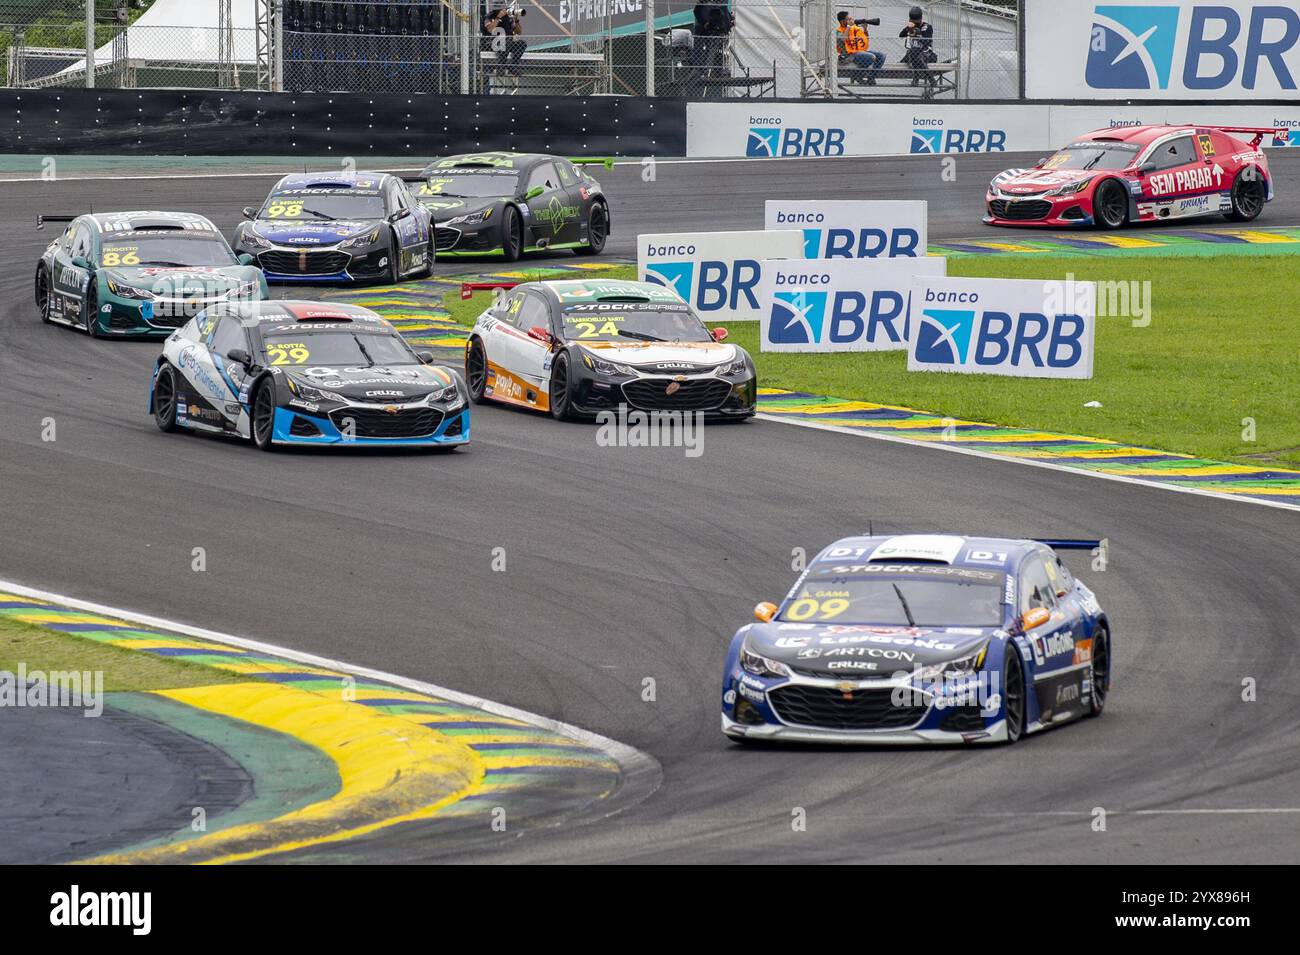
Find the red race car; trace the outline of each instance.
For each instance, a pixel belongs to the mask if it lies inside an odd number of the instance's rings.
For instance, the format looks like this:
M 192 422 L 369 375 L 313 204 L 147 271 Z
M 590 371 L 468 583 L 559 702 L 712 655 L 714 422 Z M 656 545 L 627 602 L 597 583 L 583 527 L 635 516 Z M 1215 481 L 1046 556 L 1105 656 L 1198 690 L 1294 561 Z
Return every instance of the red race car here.
M 1275 194 L 1267 160 L 1260 146 L 1266 136 L 1287 142 L 1287 131 L 1279 129 L 1150 125 L 1101 130 L 1085 135 L 1031 169 L 1011 169 L 998 175 L 989 186 L 985 223 L 999 226 L 1068 227 L 1095 226 L 1115 230 L 1129 224 L 1220 214 L 1232 221 L 1247 222 L 1256 219 Z M 1248 142 L 1231 134 L 1248 134 L 1254 137 Z

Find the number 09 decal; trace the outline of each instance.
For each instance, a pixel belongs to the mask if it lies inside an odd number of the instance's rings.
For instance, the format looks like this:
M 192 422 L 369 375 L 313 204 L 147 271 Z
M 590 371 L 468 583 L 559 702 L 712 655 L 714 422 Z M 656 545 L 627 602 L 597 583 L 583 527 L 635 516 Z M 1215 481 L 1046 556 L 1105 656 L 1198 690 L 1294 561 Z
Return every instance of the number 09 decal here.
M 837 597 L 823 600 L 812 598 L 801 598 L 796 600 L 787 607 L 782 619 L 793 621 L 803 621 L 811 619 L 830 620 L 844 613 L 850 607 L 847 599 Z

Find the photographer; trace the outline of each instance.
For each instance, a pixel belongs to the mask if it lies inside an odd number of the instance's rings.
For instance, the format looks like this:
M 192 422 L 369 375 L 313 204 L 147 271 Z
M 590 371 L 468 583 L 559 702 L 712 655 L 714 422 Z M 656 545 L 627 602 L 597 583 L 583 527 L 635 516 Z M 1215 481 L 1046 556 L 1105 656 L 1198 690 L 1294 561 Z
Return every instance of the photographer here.
M 838 29 L 837 44 L 840 62 L 849 61 L 857 68 L 851 74 L 850 81 L 871 86 L 877 85 L 875 75 L 884 66 L 885 58 L 884 53 L 870 50 L 870 38 L 865 26 L 878 26 L 881 22 L 878 18 L 858 20 L 851 18 L 848 11 L 837 12 Z
M 911 68 L 914 73 L 911 86 L 917 86 L 923 81 L 933 86 L 937 81 L 929 69 L 929 64 L 936 62 L 938 58 L 933 49 L 933 26 L 924 20 L 924 10 L 919 6 L 913 6 L 909 13 L 909 23 L 898 35 L 905 40 L 906 51 L 901 62 Z
M 514 5 L 507 7 L 496 7 L 491 9 L 483 21 L 481 31 L 484 37 L 490 38 L 490 47 L 497 52 L 499 74 L 511 73 L 516 76 L 520 74 L 519 62 L 527 47 L 526 42 L 520 38 L 522 31 L 522 19 L 526 11 Z

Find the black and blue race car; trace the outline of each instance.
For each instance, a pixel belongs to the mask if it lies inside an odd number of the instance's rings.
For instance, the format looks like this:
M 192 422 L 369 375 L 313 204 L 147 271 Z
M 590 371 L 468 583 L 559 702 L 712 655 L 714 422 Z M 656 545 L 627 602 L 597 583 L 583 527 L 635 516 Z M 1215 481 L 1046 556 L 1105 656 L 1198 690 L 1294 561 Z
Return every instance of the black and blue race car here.
M 233 246 L 237 252 L 252 255 L 270 281 L 315 283 L 390 282 L 429 274 L 436 255 L 431 213 L 414 198 L 403 179 L 382 172 L 292 174 L 281 178 L 259 208 L 247 207 L 242 211 L 246 220 L 237 226 Z
M 414 352 L 397 330 L 380 315 L 355 305 L 283 300 L 222 305 L 203 312 L 169 337 L 155 365 L 148 408 L 162 432 L 187 430 L 245 438 L 264 451 L 288 445 L 363 447 L 381 446 L 451 448 L 467 443 L 470 436 L 468 394 L 459 372 L 433 364 L 432 353 Z
M 599 182 L 586 171 L 587 166 L 598 163 L 612 169 L 611 159 L 575 159 L 539 154 L 496 151 L 440 157 L 431 161 L 418 177 L 409 180 L 416 198 L 433 214 L 439 255 L 498 255 L 510 262 L 529 252 L 570 249 L 589 254 L 602 253 L 611 230 L 609 203 Z
M 1099 541 L 1041 541 L 931 535 L 849 537 L 836 542 L 817 554 L 780 604 L 761 603 L 754 609 L 758 622 L 741 628 L 730 643 L 722 689 L 722 731 L 732 739 L 885 744 L 1016 742 L 1023 735 L 1103 712 L 1109 690 L 1113 652 L 1111 623 L 1091 590 L 1071 573 L 1056 550 L 1099 547 Z

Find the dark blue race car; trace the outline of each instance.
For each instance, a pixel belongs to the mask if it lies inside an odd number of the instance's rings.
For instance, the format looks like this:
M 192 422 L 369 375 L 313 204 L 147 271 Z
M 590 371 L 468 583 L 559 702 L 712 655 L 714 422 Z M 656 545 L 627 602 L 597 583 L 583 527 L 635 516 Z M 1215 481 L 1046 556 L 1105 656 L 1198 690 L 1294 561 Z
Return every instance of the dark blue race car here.
M 741 628 L 730 643 L 722 691 L 722 731 L 734 739 L 861 743 L 1005 743 L 1064 722 L 1100 714 L 1107 699 L 1113 650 L 1110 624 L 1091 590 L 1073 576 L 1054 549 L 1098 547 L 1098 541 L 1039 541 L 928 535 L 851 537 L 836 542 L 817 555 L 780 605 L 761 603 L 754 610 L 759 622 Z
M 232 244 L 237 253 L 252 255 L 270 281 L 325 283 L 365 281 L 397 282 L 405 278 L 427 275 L 434 264 L 435 246 L 431 212 L 417 201 L 401 178 L 377 172 L 293 174 L 281 178 L 260 208 L 246 207 Z

